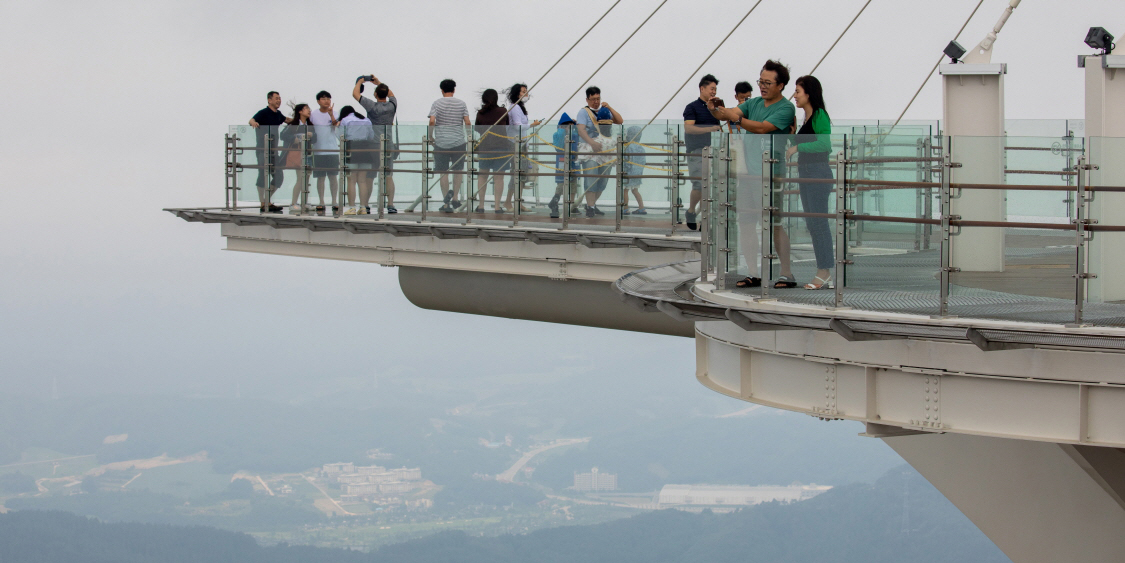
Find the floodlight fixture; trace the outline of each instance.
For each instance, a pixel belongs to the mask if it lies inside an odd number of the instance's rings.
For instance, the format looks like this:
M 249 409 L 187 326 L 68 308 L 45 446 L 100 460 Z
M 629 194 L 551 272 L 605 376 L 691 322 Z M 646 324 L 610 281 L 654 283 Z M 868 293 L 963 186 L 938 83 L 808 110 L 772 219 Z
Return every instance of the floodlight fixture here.
M 1091 27 L 1085 39 L 1085 44 L 1091 48 L 1101 50 L 1103 55 L 1111 52 L 1115 47 L 1114 40 L 1114 36 L 1102 27 Z
M 966 49 L 954 40 L 949 43 L 943 51 L 945 55 L 949 56 L 953 64 L 960 63 L 959 59 L 966 53 Z

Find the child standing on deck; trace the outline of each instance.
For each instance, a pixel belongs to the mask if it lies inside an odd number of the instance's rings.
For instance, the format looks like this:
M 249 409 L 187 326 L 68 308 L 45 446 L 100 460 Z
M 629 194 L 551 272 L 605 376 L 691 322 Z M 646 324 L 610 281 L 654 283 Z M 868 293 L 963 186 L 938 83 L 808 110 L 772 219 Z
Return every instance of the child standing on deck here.
M 565 177 L 563 173 L 566 166 L 565 150 L 568 142 L 570 146 L 570 170 L 578 169 L 576 154 L 578 150 L 579 138 L 574 120 L 565 111 L 561 117 L 551 142 L 556 152 L 555 167 L 558 172 L 555 176 L 556 189 L 554 195 L 548 204 L 551 218 L 559 218 L 559 203 L 565 189 L 569 189 L 570 199 L 572 207 L 571 212 L 577 212 L 577 205 L 575 201 L 577 178 L 572 177 L 569 186 L 565 185 Z
M 645 149 L 640 143 L 641 126 L 630 126 L 627 131 L 625 153 L 624 172 L 625 176 L 638 176 L 643 174 L 643 165 L 646 164 Z M 629 208 L 629 191 L 631 191 L 637 202 L 638 207 L 631 214 L 636 215 L 643 215 L 647 214 L 640 192 L 642 178 L 626 178 L 624 185 L 622 215 L 630 214 Z

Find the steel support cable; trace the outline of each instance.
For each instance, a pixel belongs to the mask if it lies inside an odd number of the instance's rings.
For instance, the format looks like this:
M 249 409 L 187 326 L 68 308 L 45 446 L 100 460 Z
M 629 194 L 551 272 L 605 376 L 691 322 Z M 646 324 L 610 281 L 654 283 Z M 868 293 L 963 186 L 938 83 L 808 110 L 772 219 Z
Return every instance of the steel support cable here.
M 867 1 L 843 31 L 820 59 L 808 73 L 810 75 L 814 74 L 821 64 L 858 19 L 868 6 L 872 0 L 867 0 Z
M 554 62 L 528 89 L 528 94 L 580 43 L 622 0 L 617 0 Z M 482 138 L 486 135 L 490 133 L 492 128 L 498 124 L 499 120 L 496 123 L 489 125 L 482 135 Z M 427 188 L 427 192 L 440 182 L 440 178 Z M 511 111 L 515 104 L 513 104 L 506 110 L 505 115 Z M 415 207 L 421 201 L 421 197 L 414 202 Z M 396 117 L 396 137 L 397 135 L 397 115 Z
M 931 70 L 927 75 L 902 112 L 888 131 L 888 134 L 897 126 L 922 90 L 939 66 L 946 55 L 942 54 Z M 955 42 L 967 26 L 969 22 L 983 4 L 984 0 L 979 0 L 979 2 L 959 30 L 953 39 Z
M 573 96 L 577 95 L 586 84 L 608 63 L 655 14 L 665 5 L 668 0 L 662 0 L 658 6 L 653 11 L 606 59 L 603 63 L 596 68 L 587 79 L 585 79 L 575 91 L 547 118 L 543 122 L 540 127 L 549 122 L 563 109 Z
M 749 16 L 760 4 L 763 0 L 758 0 L 736 24 L 710 53 L 685 80 L 675 91 L 672 95 L 645 125 L 645 128 L 655 121 L 656 117 L 663 111 L 688 83 L 702 68 L 718 50 L 733 34 Z M 640 138 L 640 133 L 637 137 Z M 643 127 L 641 133 L 643 133 Z

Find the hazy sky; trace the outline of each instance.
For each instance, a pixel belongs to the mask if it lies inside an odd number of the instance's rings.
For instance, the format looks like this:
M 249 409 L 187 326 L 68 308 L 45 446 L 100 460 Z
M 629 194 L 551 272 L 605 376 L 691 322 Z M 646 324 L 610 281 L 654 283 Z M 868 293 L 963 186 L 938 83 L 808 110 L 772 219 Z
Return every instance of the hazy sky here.
M 316 91 L 327 88 L 344 106 L 356 75 L 373 71 L 396 90 L 404 121 L 422 120 L 444 76 L 459 80 L 458 95 L 475 105 L 478 90 L 536 80 L 609 2 L 212 2 L 20 2 L 0 1 L 0 96 L 12 110 L 0 141 L 0 171 L 9 207 L 0 227 L 0 391 L 48 392 L 51 375 L 69 392 L 96 390 L 229 392 L 237 380 L 246 392 L 284 394 L 298 382 L 376 371 L 393 374 L 421 370 L 455 374 L 537 369 L 578 354 L 589 370 L 679 378 L 686 387 L 708 394 L 692 380 L 694 347 L 689 340 L 419 311 L 401 297 L 394 268 L 225 252 L 216 225 L 186 224 L 160 208 L 222 204 L 222 134 L 263 106 L 266 90 L 279 90 L 287 101 L 311 102 Z M 972 0 L 875 0 L 817 73 L 825 85 L 828 108 L 835 119 L 895 118 L 976 2 Z M 1125 35 L 1125 1 L 1026 1 L 1016 12 L 996 44 L 994 62 L 1008 62 L 1007 109 L 1009 118 L 1076 118 L 1083 114 L 1081 74 L 1074 55 L 1091 52 L 1081 41 L 1091 24 Z M 649 119 L 748 8 L 751 2 L 671 0 L 592 81 L 627 119 Z M 727 96 L 735 81 L 754 78 L 764 58 L 781 58 L 798 75 L 808 71 L 864 1 L 766 0 L 703 70 L 717 75 Z M 532 93 L 531 118 L 548 116 L 654 7 L 656 0 L 626 0 Z M 1007 2 L 987 0 L 960 40 L 967 48 L 980 40 Z M 934 79 L 919 98 L 907 118 L 940 118 L 940 90 Z M 690 84 L 660 116 L 675 119 L 696 93 Z

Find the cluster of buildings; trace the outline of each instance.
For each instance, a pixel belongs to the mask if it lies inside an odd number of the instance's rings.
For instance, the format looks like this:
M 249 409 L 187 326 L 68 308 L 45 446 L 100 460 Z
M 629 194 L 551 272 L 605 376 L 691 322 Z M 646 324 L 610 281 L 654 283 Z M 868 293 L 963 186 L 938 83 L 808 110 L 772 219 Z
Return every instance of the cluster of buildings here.
M 379 465 L 365 466 L 356 466 L 351 462 L 325 464 L 321 470 L 322 476 L 328 481 L 338 483 L 342 492 L 341 501 L 365 501 L 383 504 L 415 504 L 426 500 L 402 501 L 400 495 L 422 488 L 421 468 L 406 468 L 388 469 Z

